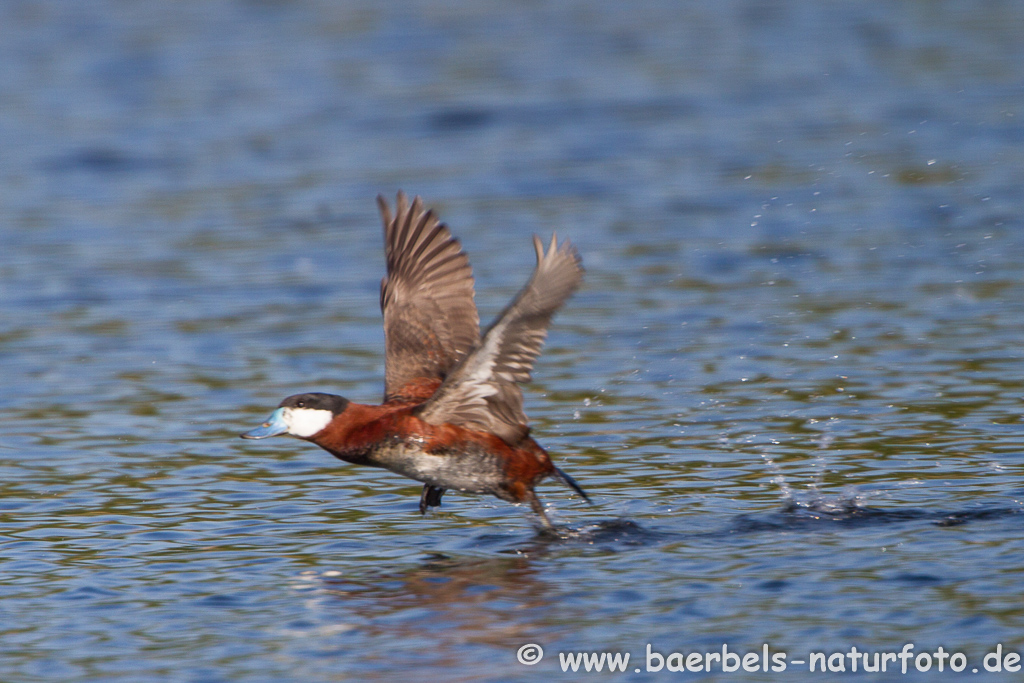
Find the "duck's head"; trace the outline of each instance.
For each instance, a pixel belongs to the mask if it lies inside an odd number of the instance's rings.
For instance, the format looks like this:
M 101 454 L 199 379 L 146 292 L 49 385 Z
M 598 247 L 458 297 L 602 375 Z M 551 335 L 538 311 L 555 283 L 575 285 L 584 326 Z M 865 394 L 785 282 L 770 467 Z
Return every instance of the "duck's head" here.
M 321 431 L 338 415 L 344 412 L 349 404 L 348 400 L 340 396 L 322 393 L 305 393 L 291 396 L 283 400 L 279 406 L 262 425 L 239 436 L 243 438 L 252 439 L 260 439 L 283 434 L 287 434 L 302 438 L 310 438 Z

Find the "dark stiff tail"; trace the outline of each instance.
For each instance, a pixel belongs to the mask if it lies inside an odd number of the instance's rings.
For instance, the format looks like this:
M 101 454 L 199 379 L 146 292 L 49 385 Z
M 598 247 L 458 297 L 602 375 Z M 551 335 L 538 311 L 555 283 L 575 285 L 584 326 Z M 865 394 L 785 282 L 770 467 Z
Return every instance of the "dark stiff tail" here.
M 572 477 L 557 467 L 555 467 L 555 476 L 581 496 L 588 504 L 593 505 L 593 503 L 587 494 L 577 483 Z

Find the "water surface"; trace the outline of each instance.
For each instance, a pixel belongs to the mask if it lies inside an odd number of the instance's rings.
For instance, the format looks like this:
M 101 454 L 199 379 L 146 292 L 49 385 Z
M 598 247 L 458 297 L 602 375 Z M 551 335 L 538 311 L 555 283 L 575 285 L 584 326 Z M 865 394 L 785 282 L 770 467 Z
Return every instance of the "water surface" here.
M 874 651 L 962 651 L 975 668 L 990 649 L 1024 650 L 1021 553 L 1024 242 L 1020 186 L 1024 180 L 1024 13 L 1016 3 L 875 3 L 757 2 L 521 4 L 416 2 L 401 8 L 295 0 L 288 2 L 7 3 L 0 11 L 0 245 L 0 355 L 4 419 L 0 428 L 0 668 L 6 681 L 278 681 L 391 680 L 409 673 L 448 680 L 540 680 L 561 676 L 557 652 L 631 652 L 627 678 L 658 679 L 640 668 L 647 643 L 660 652 L 745 651 Z M 437 514 L 418 516 L 418 485 L 387 472 L 351 467 L 298 440 L 239 441 L 285 395 L 319 389 L 374 403 L 382 394 L 383 343 L 377 297 L 384 265 L 373 196 L 402 189 L 425 196 L 460 237 L 473 263 L 482 318 L 489 321 L 530 274 L 532 232 L 572 238 L 587 266 L 586 286 L 557 318 L 525 399 L 536 437 L 596 500 L 592 509 L 553 482 L 539 490 L 561 532 L 538 535 L 525 509 L 491 499 L 450 493 Z M 548 654 L 533 668 L 516 662 L 518 647 L 538 643 Z

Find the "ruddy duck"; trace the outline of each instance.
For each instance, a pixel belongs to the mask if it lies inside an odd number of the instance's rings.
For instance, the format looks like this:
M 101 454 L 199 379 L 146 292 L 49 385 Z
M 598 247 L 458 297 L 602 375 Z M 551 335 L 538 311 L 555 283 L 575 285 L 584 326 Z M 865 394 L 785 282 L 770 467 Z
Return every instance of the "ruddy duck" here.
M 583 273 L 577 251 L 567 240 L 560 245 L 554 235 L 548 249 L 534 236 L 537 264 L 530 280 L 481 337 L 474 297 L 474 282 L 468 258 L 444 224 L 416 197 L 410 206 L 404 193 L 399 192 L 394 217 L 382 195 L 377 198 L 383 220 L 387 275 L 382 281 L 380 299 L 385 331 L 385 401 L 378 406 L 353 403 L 339 396 L 321 393 L 297 394 L 284 399 L 265 423 L 240 436 L 256 440 L 285 433 L 312 442 L 345 462 L 384 468 L 424 483 L 419 508 L 421 513 L 440 504 L 446 489 L 494 495 L 509 502 L 528 502 L 546 528 L 552 525 L 533 489 L 543 479 L 554 476 L 591 502 L 577 483 L 553 464 L 547 452 L 531 437 L 519 384 L 529 381 L 553 315 L 579 286 Z

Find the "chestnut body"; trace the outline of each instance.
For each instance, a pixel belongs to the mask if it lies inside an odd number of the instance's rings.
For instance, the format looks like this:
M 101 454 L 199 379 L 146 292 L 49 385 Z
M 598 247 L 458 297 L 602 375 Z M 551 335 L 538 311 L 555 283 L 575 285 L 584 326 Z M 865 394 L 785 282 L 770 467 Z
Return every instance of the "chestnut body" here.
M 342 419 L 335 418 L 326 429 L 307 439 L 342 460 L 355 464 L 380 467 L 437 488 L 494 495 L 509 502 L 529 502 L 529 493 L 540 480 L 555 474 L 555 469 L 547 453 L 529 435 L 513 448 L 494 435 L 470 430 L 452 424 L 432 425 L 414 415 L 416 406 L 405 404 L 374 406 L 351 404 Z

